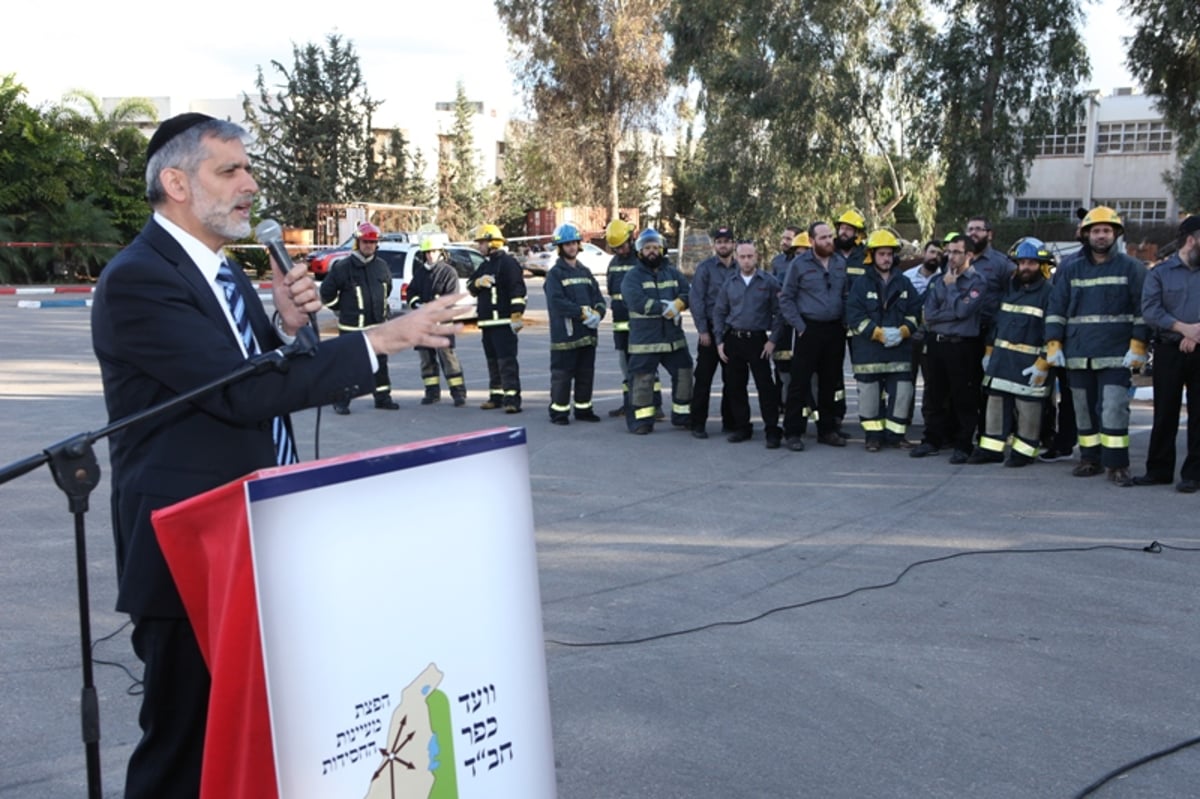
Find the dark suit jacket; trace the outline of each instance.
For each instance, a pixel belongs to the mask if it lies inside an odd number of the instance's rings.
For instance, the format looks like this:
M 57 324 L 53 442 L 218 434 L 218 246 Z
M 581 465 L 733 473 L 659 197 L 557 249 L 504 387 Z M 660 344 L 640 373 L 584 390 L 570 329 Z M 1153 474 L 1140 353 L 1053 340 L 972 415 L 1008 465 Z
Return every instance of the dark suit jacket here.
M 359 336 L 345 336 L 321 342 L 314 357 L 290 361 L 288 370 L 260 373 L 168 414 L 125 429 L 110 439 L 113 527 L 116 544 L 119 587 L 117 609 L 135 616 L 184 617 L 184 611 L 151 526 L 149 513 L 275 463 L 271 419 L 299 409 L 330 403 L 346 388 L 357 394 L 374 385 L 369 356 Z M 135 239 L 104 268 L 96 290 L 92 312 L 93 347 L 99 360 L 109 419 L 115 421 L 233 372 L 246 361 L 216 295 L 185 251 L 153 218 Z M 281 344 L 250 281 L 235 268 L 254 334 L 264 352 Z

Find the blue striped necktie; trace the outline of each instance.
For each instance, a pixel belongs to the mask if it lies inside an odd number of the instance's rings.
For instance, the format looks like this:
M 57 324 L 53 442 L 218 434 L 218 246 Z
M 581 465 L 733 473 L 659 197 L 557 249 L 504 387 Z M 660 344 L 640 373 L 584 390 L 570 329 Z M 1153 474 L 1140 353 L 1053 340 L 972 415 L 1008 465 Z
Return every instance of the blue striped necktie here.
M 223 291 L 234 322 L 241 337 L 247 355 L 251 357 L 257 355 L 260 351 L 250 326 L 244 298 L 234 279 L 228 264 L 223 258 L 215 280 Z M 277 465 L 286 465 L 299 462 L 294 444 L 282 416 L 276 416 L 272 422 L 272 433 Z

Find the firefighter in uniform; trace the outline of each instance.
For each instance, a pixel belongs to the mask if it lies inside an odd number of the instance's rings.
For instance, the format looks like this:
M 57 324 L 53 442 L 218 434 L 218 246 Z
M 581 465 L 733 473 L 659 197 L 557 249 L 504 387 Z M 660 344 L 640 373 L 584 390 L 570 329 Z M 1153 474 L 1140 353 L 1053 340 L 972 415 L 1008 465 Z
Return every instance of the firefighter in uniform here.
M 547 274 L 544 284 L 550 328 L 550 358 L 551 380 L 549 414 L 552 423 L 563 426 L 569 423 L 574 382 L 574 415 L 578 421 L 599 422 L 600 418 L 593 410 L 592 401 L 598 328 L 606 309 L 598 283 L 589 269 L 578 262 L 577 257 L 581 247 L 582 237 L 577 227 L 569 223 L 558 226 L 552 237 L 560 257 Z
M 1083 477 L 1096 475 L 1107 469 L 1109 480 L 1122 487 L 1134 485 L 1129 470 L 1128 437 L 1130 370 L 1146 364 L 1147 327 L 1141 314 L 1141 296 L 1147 270 L 1143 264 L 1125 253 L 1113 250 L 1124 228 L 1121 219 L 1111 207 L 1098 206 L 1090 210 L 1081 223 L 1081 233 L 1088 240 L 1080 251 L 1063 261 L 1056 272 L 1046 319 L 1047 360 L 1051 365 L 1065 366 L 1074 401 L 1081 458 L 1072 475 Z
M 907 277 L 894 268 L 898 259 L 900 241 L 890 230 L 876 230 L 867 238 L 865 262 L 871 268 L 852 285 L 846 301 L 846 324 L 850 335 L 851 359 L 857 384 L 859 412 L 867 452 L 878 452 L 884 445 L 898 447 L 907 443 L 905 436 L 914 395 L 911 368 L 911 337 L 917 331 L 922 298 Z
M 444 233 L 425 234 L 420 241 L 420 251 L 408 289 L 408 306 L 414 310 L 423 304 L 441 296 L 458 293 L 458 275 L 445 254 L 445 250 L 448 240 Z M 455 407 L 462 407 L 466 402 L 466 391 L 462 366 L 455 349 L 454 337 L 450 336 L 450 345 L 440 349 L 416 347 L 420 362 L 420 370 L 425 392 L 421 405 L 433 404 L 440 401 L 441 395 L 439 368 L 444 375 Z
M 608 224 L 605 235 L 607 243 L 614 253 L 606 271 L 606 288 L 611 303 L 614 346 L 617 351 L 622 378 L 622 405 L 609 411 L 609 417 L 624 416 L 627 412 L 629 393 L 628 347 L 629 339 L 629 313 L 621 292 L 622 282 L 625 276 L 638 262 L 634 246 L 635 225 L 625 220 L 617 218 Z M 662 412 L 661 385 L 656 371 L 655 382 L 655 397 L 656 419 L 661 420 L 665 418 Z
M 856 280 L 868 272 L 865 241 L 866 234 L 865 219 L 861 213 L 852 208 L 843 212 L 835 221 L 835 251 L 844 259 L 846 266 L 846 285 L 847 293 L 852 288 Z M 834 419 L 834 428 L 838 435 L 844 438 L 848 437 L 842 428 L 846 410 L 844 371 L 835 393 Z M 847 339 L 847 351 L 850 343 Z
M 781 409 L 786 401 L 791 377 L 791 363 L 794 353 L 795 332 L 793 328 L 784 321 L 781 313 L 780 318 L 782 325 L 777 343 L 772 355 L 776 387 L 779 395 L 779 402 Z M 810 239 L 807 231 L 797 227 L 789 245 L 773 259 L 771 271 L 782 288 L 788 270 L 794 258 L 811 249 Z M 805 413 L 809 413 L 813 404 L 811 400 L 807 403 L 808 409 Z M 785 229 L 790 233 L 796 226 Z
M 630 313 L 629 363 L 630 379 L 630 401 L 627 413 L 627 424 L 631 432 L 642 435 L 652 432 L 655 420 L 654 385 L 660 363 L 669 371 L 672 381 L 671 423 L 677 427 L 689 427 L 692 384 L 692 363 L 682 325 L 682 313 L 687 307 L 689 287 L 685 277 L 666 260 L 662 235 L 651 228 L 644 231 L 635 242 L 639 263 L 628 272 L 622 284 L 622 294 Z
M 779 398 L 771 376 L 771 358 L 780 329 L 779 298 L 780 284 L 774 276 L 757 268 L 757 251 L 752 243 L 744 242 L 736 246 L 735 255 L 739 273 L 726 282 L 717 297 L 712 323 L 719 357 L 726 367 L 726 379 L 723 384 L 723 399 L 728 405 L 734 428 L 726 437 L 731 444 L 745 441 L 753 437 L 746 381 L 753 375 L 763 421 L 767 449 L 780 448 L 782 434 L 779 424 Z
M 1013 255 L 1017 267 L 1010 278 L 989 331 L 983 362 L 984 372 L 983 384 L 988 396 L 978 444 L 967 460 L 968 464 L 1004 462 L 1005 466 L 1020 467 L 1033 462 L 1038 454 L 1043 407 L 1048 391 L 1049 364 L 1045 359 L 1045 313 L 1052 287 L 1048 278 L 1055 259 L 1040 240 L 1027 237 L 1016 246 Z M 1011 448 L 1007 460 L 1004 456 L 1005 445 L 1010 442 Z M 1009 435 L 1015 415 L 1015 431 Z
M 389 267 L 382 258 L 376 257 L 380 233 L 379 228 L 369 223 L 362 223 L 355 232 L 352 254 L 333 263 L 320 288 L 320 297 L 325 306 L 337 315 L 339 332 L 360 332 L 386 321 L 388 313 L 387 299 L 392 289 L 392 279 Z M 376 409 L 396 410 L 400 407 L 391 397 L 391 389 L 386 355 L 379 355 L 375 381 L 374 399 Z M 348 415 L 350 398 L 346 396 L 334 403 L 334 412 L 340 415 Z
M 477 298 L 477 315 L 489 376 L 489 399 L 479 406 L 485 410 L 503 407 L 506 413 L 519 413 L 521 409 L 521 390 L 518 359 L 518 331 L 524 327 L 523 317 L 526 305 L 526 288 L 521 267 L 504 248 L 505 239 L 497 225 L 485 224 L 474 230 L 473 239 L 485 259 L 467 282 L 468 291 Z

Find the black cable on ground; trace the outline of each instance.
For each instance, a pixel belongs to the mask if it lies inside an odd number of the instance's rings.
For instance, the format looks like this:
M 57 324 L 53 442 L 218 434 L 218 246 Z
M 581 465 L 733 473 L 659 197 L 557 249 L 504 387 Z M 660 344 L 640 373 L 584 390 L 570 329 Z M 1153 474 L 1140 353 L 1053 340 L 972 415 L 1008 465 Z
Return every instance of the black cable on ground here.
M 571 648 L 589 648 L 632 645 L 692 634 L 716 628 L 746 625 L 783 611 L 794 610 L 843 599 L 865 592 L 880 590 L 896 586 L 912 571 L 919 567 L 948 561 L 960 558 L 977 556 L 1076 553 L 1103 550 L 1110 550 L 1159 554 L 1165 549 L 1184 551 L 1200 551 L 1200 547 L 1194 548 L 1169 546 L 1155 541 L 1145 547 L 1112 545 L 1098 545 L 1083 547 L 1067 547 L 1036 549 L 1015 549 L 963 551 L 910 563 L 893 579 L 884 583 L 862 586 L 841 593 L 775 607 L 745 619 L 718 621 L 690 628 L 631 639 L 591 642 L 569 642 L 546 638 L 546 643 Z
M 1099 545 L 1084 547 L 963 551 L 939 557 L 920 560 L 909 564 L 893 579 L 885 583 L 863 586 L 841 593 L 776 607 L 745 619 L 715 622 L 695 627 L 638 638 L 601 642 L 568 642 L 546 639 L 546 643 L 571 648 L 588 648 L 632 645 L 686 635 L 716 628 L 738 626 L 752 623 L 782 611 L 798 609 L 850 597 L 859 593 L 893 587 L 901 582 L 910 572 L 919 567 L 969 556 L 1033 554 L 1076 553 L 1103 550 L 1110 550 L 1159 554 L 1166 550 L 1189 552 L 1200 552 L 1200 547 L 1185 547 L 1166 545 L 1153 540 L 1149 545 L 1143 547 L 1112 545 Z M 1074 799 L 1084 799 L 1109 782 L 1143 765 L 1200 743 L 1199 736 L 1143 757 L 1114 769 L 1076 795 Z
M 1076 795 L 1074 799 L 1084 799 L 1109 782 L 1141 766 L 1156 760 L 1173 754 L 1191 746 L 1200 743 L 1200 736 L 1179 743 L 1171 747 L 1150 754 L 1114 769 Z

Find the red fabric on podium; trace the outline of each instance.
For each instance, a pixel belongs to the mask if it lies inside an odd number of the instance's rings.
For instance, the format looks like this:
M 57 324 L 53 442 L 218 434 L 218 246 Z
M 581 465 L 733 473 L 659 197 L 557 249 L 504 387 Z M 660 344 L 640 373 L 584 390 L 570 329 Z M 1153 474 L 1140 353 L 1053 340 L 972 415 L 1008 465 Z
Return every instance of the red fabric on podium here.
M 248 524 L 245 482 L 258 473 L 152 513 L 152 523 L 212 676 L 200 799 L 276 799 L 277 787 Z

